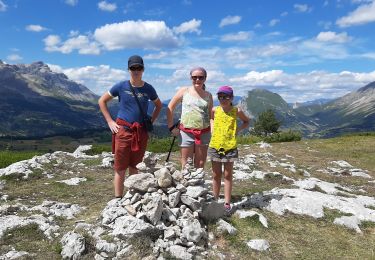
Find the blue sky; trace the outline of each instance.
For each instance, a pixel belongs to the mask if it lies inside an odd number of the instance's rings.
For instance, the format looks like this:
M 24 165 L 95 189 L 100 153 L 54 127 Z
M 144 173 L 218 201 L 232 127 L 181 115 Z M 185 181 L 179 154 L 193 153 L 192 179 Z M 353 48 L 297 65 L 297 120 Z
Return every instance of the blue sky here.
M 42 60 L 55 71 L 65 73 L 70 79 L 82 83 L 97 94 L 101 95 L 118 81 L 128 78 L 127 59 L 130 55 L 138 54 L 144 57 L 146 69 L 143 78 L 154 86 L 162 100 L 170 99 L 178 88 L 190 84 L 189 71 L 193 66 L 203 66 L 208 70 L 207 88 L 213 93 L 222 85 L 231 85 L 240 97 L 255 88 L 264 88 L 279 94 L 288 102 L 299 102 L 323 98 L 335 98 L 357 89 L 375 80 L 375 0 L 318 0 L 314 1 L 290 0 L 239 0 L 235 1 L 213 0 L 129 0 L 125 1 L 67 0 L 0 0 L 0 59 L 8 64 L 29 63 Z

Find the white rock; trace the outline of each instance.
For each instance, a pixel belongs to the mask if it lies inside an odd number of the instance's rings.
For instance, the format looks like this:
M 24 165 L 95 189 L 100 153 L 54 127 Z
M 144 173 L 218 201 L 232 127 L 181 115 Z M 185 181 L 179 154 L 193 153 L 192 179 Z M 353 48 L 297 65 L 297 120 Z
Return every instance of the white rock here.
M 259 251 L 264 251 L 268 250 L 270 246 L 268 241 L 267 240 L 259 239 L 254 239 L 247 242 L 248 247 L 250 247 L 252 249 Z

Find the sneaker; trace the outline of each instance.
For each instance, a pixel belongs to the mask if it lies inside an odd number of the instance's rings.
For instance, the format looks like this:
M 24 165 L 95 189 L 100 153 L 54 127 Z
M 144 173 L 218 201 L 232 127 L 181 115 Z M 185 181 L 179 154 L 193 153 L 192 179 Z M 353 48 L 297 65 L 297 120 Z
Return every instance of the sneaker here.
M 231 215 L 232 211 L 232 207 L 231 207 L 230 203 L 225 203 L 224 206 L 224 211 L 226 215 Z

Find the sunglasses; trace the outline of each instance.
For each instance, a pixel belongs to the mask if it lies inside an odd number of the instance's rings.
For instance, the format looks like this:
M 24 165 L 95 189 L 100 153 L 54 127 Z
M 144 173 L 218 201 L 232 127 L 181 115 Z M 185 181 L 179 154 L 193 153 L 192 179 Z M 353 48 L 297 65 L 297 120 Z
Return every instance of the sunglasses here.
M 192 81 L 193 80 L 198 80 L 196 79 L 203 80 L 205 79 L 205 76 L 191 76 Z
M 223 96 L 218 96 L 218 99 L 221 100 L 229 100 L 233 97 L 231 96 L 225 95 Z
M 143 67 L 139 66 L 135 66 L 137 67 L 130 67 L 129 69 L 132 71 L 142 71 L 143 69 Z

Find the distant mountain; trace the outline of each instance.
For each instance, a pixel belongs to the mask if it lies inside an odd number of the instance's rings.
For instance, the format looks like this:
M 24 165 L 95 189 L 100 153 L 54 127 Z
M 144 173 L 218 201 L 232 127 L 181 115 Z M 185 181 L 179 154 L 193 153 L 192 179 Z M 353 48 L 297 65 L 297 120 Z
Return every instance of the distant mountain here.
M 104 121 L 99 112 L 97 103 L 98 97 L 86 87 L 73 81 L 69 80 L 67 76 L 61 73 L 52 72 L 48 66 L 42 62 L 36 62 L 28 65 L 24 64 L 14 65 L 5 64 L 0 61 L 0 136 L 41 136 L 86 129 L 105 127 Z
M 310 116 L 321 110 L 325 104 L 332 101 L 334 99 L 330 99 L 320 98 L 322 99 L 318 99 L 301 103 L 297 102 L 292 105 L 293 109 L 304 115 L 309 116 Z
M 30 64 L 9 65 L 0 61 L 0 136 L 41 136 L 63 134 L 85 130 L 108 128 L 99 110 L 97 103 L 98 97 L 86 87 L 71 80 L 65 74 L 52 72 L 48 66 L 42 62 L 37 62 Z M 329 137 L 349 132 L 366 131 L 375 131 L 375 81 L 342 97 L 326 102 L 326 100 L 315 101 L 310 104 L 303 104 L 294 109 L 279 95 L 263 89 L 256 89 L 249 91 L 245 97 L 236 97 L 234 103 L 246 110 L 252 118 L 256 119 L 260 113 L 268 109 L 274 110 L 278 119 L 283 123 L 281 129 L 294 129 L 302 132 L 305 137 Z M 169 135 L 166 125 L 166 113 L 168 100 L 163 103 L 162 111 L 156 123 L 156 135 L 164 136 Z M 118 102 L 109 102 L 110 112 L 117 111 Z M 176 106 L 175 121 L 180 117 L 181 106 Z M 153 106 L 151 105 L 148 112 L 151 113 Z
M 256 89 L 249 91 L 247 96 L 242 99 L 242 106 L 246 108 L 249 114 L 256 119 L 260 113 L 268 109 L 273 109 L 278 119 L 282 121 L 282 128 L 287 129 L 292 129 L 301 131 L 305 137 L 330 137 L 345 133 L 363 131 L 375 131 L 375 81 L 365 86 L 342 97 L 320 104 L 317 101 L 310 105 L 301 106 L 294 109 L 283 100 L 278 94 L 262 89 Z
M 324 105 L 321 110 L 312 115 L 320 125 L 320 129 L 319 134 L 325 136 L 335 136 L 339 134 L 360 131 L 375 131 L 375 81 L 365 86 L 342 97 L 336 99 Z
M 293 129 L 298 130 L 302 132 L 306 135 L 311 132 L 316 130 L 317 126 L 313 120 L 297 111 L 293 110 L 288 104 L 281 96 L 277 94 L 264 89 L 253 89 L 244 97 L 240 103 L 240 106 L 246 109 L 249 115 L 256 120 L 258 118 L 259 114 L 268 109 L 272 109 L 275 113 L 277 119 L 282 122 L 281 129 Z

